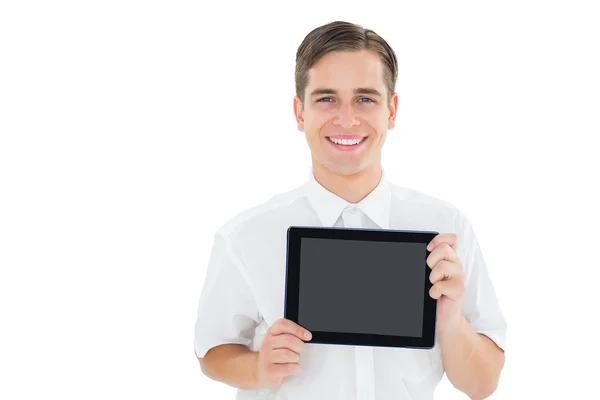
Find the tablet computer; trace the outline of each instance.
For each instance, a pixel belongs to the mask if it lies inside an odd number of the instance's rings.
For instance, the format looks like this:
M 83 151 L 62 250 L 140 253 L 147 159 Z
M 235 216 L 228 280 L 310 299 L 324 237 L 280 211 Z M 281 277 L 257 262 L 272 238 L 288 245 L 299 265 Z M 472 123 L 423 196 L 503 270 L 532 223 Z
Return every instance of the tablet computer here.
M 426 247 L 439 232 L 378 229 L 291 226 L 287 233 L 287 267 L 286 271 L 284 317 L 309 330 L 313 336 L 309 343 L 398 347 L 430 349 L 435 345 L 435 328 L 437 301 L 428 294 L 432 285 L 429 279 L 430 269 L 425 262 L 430 253 Z

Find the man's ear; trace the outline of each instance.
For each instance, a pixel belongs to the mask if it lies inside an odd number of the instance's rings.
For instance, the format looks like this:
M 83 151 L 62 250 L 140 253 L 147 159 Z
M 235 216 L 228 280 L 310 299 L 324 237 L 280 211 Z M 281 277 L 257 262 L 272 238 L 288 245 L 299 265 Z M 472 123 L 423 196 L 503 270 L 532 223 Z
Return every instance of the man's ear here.
M 398 96 L 396 92 L 394 92 L 391 100 L 389 105 L 389 109 L 390 113 L 388 123 L 388 130 L 394 129 L 395 125 L 395 121 L 397 114 L 398 100 Z
M 297 127 L 299 131 L 304 132 L 304 125 L 303 110 L 303 106 L 301 101 L 299 97 L 296 95 L 293 100 L 294 106 L 294 112 L 296 119 L 297 123 Z

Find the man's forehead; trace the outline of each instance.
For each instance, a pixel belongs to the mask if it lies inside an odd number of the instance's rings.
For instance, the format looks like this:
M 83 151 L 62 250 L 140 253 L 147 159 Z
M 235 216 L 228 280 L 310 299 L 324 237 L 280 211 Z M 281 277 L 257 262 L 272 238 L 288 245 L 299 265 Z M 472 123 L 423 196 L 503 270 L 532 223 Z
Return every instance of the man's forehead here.
M 316 89 L 330 89 L 340 92 L 356 93 L 357 90 L 368 88 L 377 90 L 381 92 L 385 87 L 383 72 L 383 66 L 380 59 L 375 55 L 345 52 L 339 53 L 328 54 L 314 64 L 308 71 L 308 83 L 307 88 L 309 93 Z
M 317 68 L 329 66 L 334 66 L 338 65 L 345 66 L 350 63 L 354 65 L 361 65 L 372 68 L 377 68 L 381 66 L 381 57 L 375 52 L 370 50 L 352 51 L 347 51 L 339 50 L 337 51 L 331 51 L 321 56 L 312 66 L 312 68 Z

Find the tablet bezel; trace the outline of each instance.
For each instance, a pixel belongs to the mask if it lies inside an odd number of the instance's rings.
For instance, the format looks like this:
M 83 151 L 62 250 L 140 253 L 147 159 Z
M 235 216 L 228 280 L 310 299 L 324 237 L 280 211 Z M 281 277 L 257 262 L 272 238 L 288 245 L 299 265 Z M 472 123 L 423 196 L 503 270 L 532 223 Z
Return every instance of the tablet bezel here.
M 439 233 L 435 231 L 426 231 L 333 227 L 299 226 L 290 226 L 287 232 L 286 271 L 285 286 L 284 317 L 298 324 L 300 261 L 301 239 L 308 238 L 354 240 L 361 240 L 383 242 L 429 243 Z M 424 300 L 422 336 L 418 337 L 339 332 L 311 331 L 313 337 L 308 343 L 368 346 L 401 347 L 427 349 L 433 348 L 435 344 L 435 336 L 437 301 L 428 294 L 432 286 L 430 279 L 431 268 L 425 264 Z M 426 250 L 426 259 L 431 252 Z

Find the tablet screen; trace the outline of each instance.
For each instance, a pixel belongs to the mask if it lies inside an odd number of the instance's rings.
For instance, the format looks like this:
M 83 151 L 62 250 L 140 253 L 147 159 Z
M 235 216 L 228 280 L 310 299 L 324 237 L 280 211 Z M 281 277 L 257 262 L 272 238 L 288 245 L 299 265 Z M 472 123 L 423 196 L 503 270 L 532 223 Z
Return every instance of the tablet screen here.
M 301 240 L 298 310 L 298 322 L 314 331 L 393 335 L 398 336 L 422 337 L 423 318 L 426 247 L 427 243 L 385 242 L 336 239 L 308 238 L 304 236 Z

